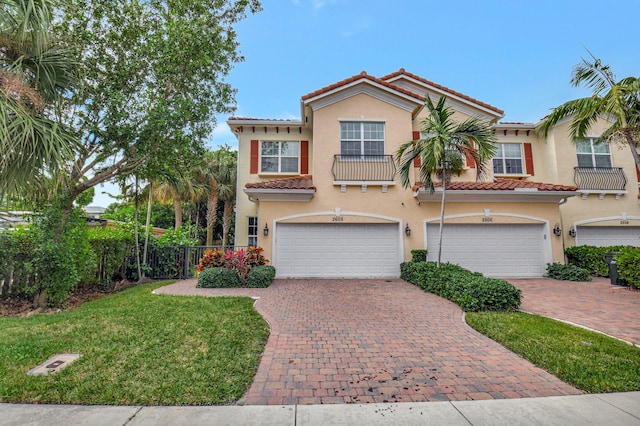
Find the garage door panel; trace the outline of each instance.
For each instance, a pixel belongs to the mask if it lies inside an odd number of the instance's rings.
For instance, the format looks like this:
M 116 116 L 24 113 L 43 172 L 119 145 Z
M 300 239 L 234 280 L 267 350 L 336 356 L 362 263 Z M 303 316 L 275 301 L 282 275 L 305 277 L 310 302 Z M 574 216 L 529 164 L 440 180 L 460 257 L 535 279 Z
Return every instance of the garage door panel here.
M 318 277 L 322 278 L 397 277 L 399 273 L 399 226 L 395 224 L 279 224 L 276 231 L 275 266 L 278 277 Z
M 617 227 L 609 226 L 577 226 L 576 245 L 589 245 L 603 247 L 617 245 L 625 245 L 640 246 L 640 226 L 621 226 Z
M 458 264 L 473 271 L 481 272 L 487 276 L 500 277 L 529 277 L 542 276 L 546 268 L 544 260 L 544 240 L 543 225 L 530 224 L 492 225 L 453 224 L 443 227 L 443 261 Z M 427 225 L 428 255 L 428 260 L 436 260 L 438 252 L 438 224 Z

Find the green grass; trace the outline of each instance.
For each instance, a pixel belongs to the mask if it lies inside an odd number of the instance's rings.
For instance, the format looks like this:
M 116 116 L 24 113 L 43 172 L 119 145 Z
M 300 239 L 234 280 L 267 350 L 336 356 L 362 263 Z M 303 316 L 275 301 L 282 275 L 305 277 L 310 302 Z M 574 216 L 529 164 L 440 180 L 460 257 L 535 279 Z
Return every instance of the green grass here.
M 195 405 L 228 404 L 238 399 L 250 386 L 268 335 L 268 325 L 253 308 L 253 300 L 249 298 L 229 297 L 214 298 L 152 295 L 151 291 L 167 282 L 142 285 L 102 299 L 86 303 L 76 310 L 52 314 L 42 314 L 27 318 L 0 318 L 0 402 L 130 405 Z M 51 376 L 27 376 L 26 372 L 56 353 L 82 353 L 80 360 Z
M 600 393 L 636 391 L 640 390 L 640 349 L 604 335 L 540 316 L 522 313 L 494 313 L 466 313 L 467 322 L 470 326 L 566 382 L 588 393 Z

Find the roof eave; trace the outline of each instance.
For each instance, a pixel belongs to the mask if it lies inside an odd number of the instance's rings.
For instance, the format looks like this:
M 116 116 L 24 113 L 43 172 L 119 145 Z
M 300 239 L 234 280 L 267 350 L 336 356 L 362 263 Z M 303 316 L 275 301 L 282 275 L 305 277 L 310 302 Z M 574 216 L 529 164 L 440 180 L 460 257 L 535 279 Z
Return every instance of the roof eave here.
M 568 198 L 576 195 L 578 191 L 541 191 L 519 190 L 447 190 L 447 202 L 531 202 L 558 203 Z M 429 203 L 441 202 L 442 196 L 442 188 L 436 188 L 434 192 L 421 188 L 418 191 L 414 192 L 414 196 L 420 203 L 424 202 Z
M 252 201 L 270 201 L 301 202 L 309 202 L 314 197 L 316 190 L 314 189 L 275 189 L 253 188 L 244 188 L 243 190 Z

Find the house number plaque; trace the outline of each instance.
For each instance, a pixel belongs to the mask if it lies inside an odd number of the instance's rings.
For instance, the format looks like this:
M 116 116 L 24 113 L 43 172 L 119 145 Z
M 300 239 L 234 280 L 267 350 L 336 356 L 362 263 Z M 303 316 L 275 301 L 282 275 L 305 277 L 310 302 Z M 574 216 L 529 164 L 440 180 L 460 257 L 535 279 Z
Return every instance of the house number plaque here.
M 493 218 L 491 217 L 482 217 L 482 222 L 485 223 L 489 223 L 493 221 Z
M 340 216 L 337 216 L 332 218 L 332 222 L 342 222 L 344 221 L 344 217 Z

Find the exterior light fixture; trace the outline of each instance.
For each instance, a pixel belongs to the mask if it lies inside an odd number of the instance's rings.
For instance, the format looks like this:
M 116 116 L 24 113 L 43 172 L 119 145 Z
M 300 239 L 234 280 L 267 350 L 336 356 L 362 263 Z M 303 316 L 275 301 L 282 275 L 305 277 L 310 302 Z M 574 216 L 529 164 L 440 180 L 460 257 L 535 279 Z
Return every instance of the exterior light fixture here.
M 411 230 L 408 224 L 407 224 L 404 231 L 405 231 L 405 233 L 407 237 L 411 235 Z
M 265 237 L 268 236 L 269 232 L 269 229 L 267 223 L 265 223 L 265 226 L 263 230 L 263 234 Z
M 559 224 L 557 222 L 554 227 L 553 232 L 555 236 L 560 236 L 562 233 L 562 231 Z
M 571 227 L 569 230 L 569 235 L 574 238 L 576 237 L 576 231 L 575 227 Z

